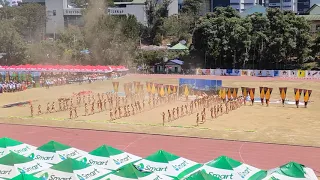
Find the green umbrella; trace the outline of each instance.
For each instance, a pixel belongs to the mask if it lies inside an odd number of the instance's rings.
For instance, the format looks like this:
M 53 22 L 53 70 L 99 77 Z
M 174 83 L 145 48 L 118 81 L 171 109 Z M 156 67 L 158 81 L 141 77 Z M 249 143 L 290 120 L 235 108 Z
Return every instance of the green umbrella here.
M 221 179 L 234 179 L 253 180 L 259 180 L 263 179 L 266 175 L 266 171 L 264 171 L 241 162 L 235 160 L 226 156 L 221 156 L 207 163 L 202 167 L 208 174 L 212 175 Z
M 141 159 L 141 158 L 132 154 L 124 152 L 118 149 L 105 145 L 103 145 L 81 157 L 77 159 L 91 165 L 99 166 L 99 167 L 112 170 L 116 170 L 127 164 L 134 162 Z
M 80 180 L 95 179 L 103 177 L 110 173 L 110 171 L 89 165 L 83 162 L 78 161 L 74 159 L 68 158 L 67 159 L 55 165 L 54 165 L 50 168 L 36 174 L 35 176 L 40 178 L 43 180 Z
M 33 176 L 34 175 L 25 174 L 21 174 L 11 179 L 12 180 L 40 180 L 40 179 Z
M 54 141 L 49 141 L 49 142 L 39 147 L 30 154 L 29 157 L 40 161 L 52 164 L 56 164 L 68 158 L 73 158 L 75 159 L 87 153 L 83 151 L 64 144 Z
M 205 170 L 200 170 L 202 171 L 199 171 L 191 175 L 184 180 L 220 180 L 220 179 L 205 172 Z
M 161 173 L 165 175 L 166 175 L 180 179 L 195 171 L 201 167 L 202 165 L 190 160 L 175 155 L 162 150 L 160 150 L 155 153 L 135 163 L 135 165 L 138 169 L 142 171 L 155 172 Z
M 104 180 L 173 180 L 173 178 L 161 174 L 149 172 L 142 172 L 136 169 L 136 167 L 132 164 L 127 164 L 120 169 L 110 174 L 103 178 L 101 179 Z
M 34 160 L 31 159 L 21 155 L 11 152 L 1 158 L 0 159 L 0 178 L 7 179 L 13 178 L 14 177 L 20 174 L 34 174 L 43 170 L 50 168 L 51 165 Z
M 290 162 L 286 164 L 274 169 L 272 169 L 268 171 L 268 176 L 263 180 L 283 180 L 281 179 L 290 180 L 318 180 L 314 172 L 311 168 L 305 167 L 304 165 L 294 162 Z
M 13 139 L 6 137 L 2 137 L 4 138 L 0 138 L 0 158 L 10 153 L 10 151 L 14 152 L 21 155 L 28 155 L 32 152 L 31 151 L 35 149 L 36 147 L 29 145 Z

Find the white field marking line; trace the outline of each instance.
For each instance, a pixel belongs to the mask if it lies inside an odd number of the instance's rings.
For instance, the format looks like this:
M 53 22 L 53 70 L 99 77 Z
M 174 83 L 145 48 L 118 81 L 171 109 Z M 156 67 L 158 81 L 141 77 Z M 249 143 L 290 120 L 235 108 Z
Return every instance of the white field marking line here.
M 239 149 L 238 152 L 239 155 L 242 162 L 245 163 L 246 163 L 241 154 L 241 151 L 243 147 L 247 142 L 246 142 L 242 143 L 242 144 Z
M 145 138 L 147 135 L 143 135 L 142 137 L 136 139 L 128 144 L 123 150 L 126 151 L 127 147 L 128 148 L 135 143 L 136 143 L 141 140 Z

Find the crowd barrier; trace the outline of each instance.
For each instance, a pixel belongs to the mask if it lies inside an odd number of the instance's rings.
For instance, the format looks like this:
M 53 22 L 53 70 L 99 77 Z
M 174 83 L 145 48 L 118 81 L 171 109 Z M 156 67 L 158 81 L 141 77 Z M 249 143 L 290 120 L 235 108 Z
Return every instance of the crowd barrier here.
M 249 70 L 243 69 L 196 69 L 196 75 L 205 75 L 226 76 L 245 76 L 266 77 L 274 77 L 293 78 L 320 78 L 320 71 L 300 70 L 255 70 L 247 69 Z

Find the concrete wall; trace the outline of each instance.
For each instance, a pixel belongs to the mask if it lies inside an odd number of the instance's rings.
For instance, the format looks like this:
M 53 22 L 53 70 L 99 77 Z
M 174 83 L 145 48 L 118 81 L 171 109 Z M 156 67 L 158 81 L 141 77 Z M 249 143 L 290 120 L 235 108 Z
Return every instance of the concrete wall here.
M 60 32 L 58 31 L 64 29 L 64 6 L 66 6 L 66 1 L 64 0 L 46 0 L 45 5 L 46 3 L 46 10 L 48 21 L 47 19 L 46 28 L 46 33 L 48 34 L 52 34 Z M 54 10 L 56 13 L 55 17 L 54 15 Z
M 178 14 L 178 10 L 179 6 L 178 4 L 178 0 L 172 0 L 171 4 L 169 5 L 168 10 L 169 11 L 168 14 L 169 16 L 173 15 Z
M 130 5 L 127 5 L 127 13 L 133 15 L 137 18 L 137 21 L 143 24 L 147 24 L 147 19 L 145 11 L 145 5 L 139 4 L 134 4 Z

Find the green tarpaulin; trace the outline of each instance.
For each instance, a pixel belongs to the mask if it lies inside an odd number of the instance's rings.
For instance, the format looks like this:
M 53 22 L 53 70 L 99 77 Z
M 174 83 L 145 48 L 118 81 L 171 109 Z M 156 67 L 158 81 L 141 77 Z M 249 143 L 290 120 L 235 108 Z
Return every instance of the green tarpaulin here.
M 34 175 L 25 174 L 21 174 L 11 179 L 12 180 L 40 180 L 40 179 L 33 176 Z

